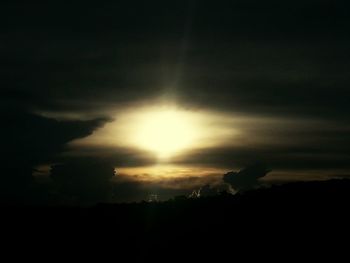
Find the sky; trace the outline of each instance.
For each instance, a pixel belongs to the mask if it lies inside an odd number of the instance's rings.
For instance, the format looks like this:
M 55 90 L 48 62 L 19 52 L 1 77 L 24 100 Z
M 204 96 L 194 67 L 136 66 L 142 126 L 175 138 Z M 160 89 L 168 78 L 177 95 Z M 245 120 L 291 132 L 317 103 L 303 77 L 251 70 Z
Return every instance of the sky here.
M 0 133 L 2 140 L 1 155 L 4 162 L 0 190 L 2 200 L 63 200 L 68 203 L 82 200 L 91 202 L 108 200 L 127 201 L 142 200 L 155 193 L 164 199 L 181 194 L 186 194 L 207 184 L 222 188 L 224 174 L 257 162 L 265 163 L 271 172 L 262 179 L 268 183 L 346 177 L 350 175 L 350 150 L 349 94 L 350 38 L 348 31 L 350 24 L 347 1 L 328 0 L 260 1 L 254 0 L 210 1 L 124 1 L 87 3 L 79 0 L 68 4 L 58 1 L 40 4 L 5 1 L 0 4 L 0 77 L 1 81 L 0 98 L 2 125 Z

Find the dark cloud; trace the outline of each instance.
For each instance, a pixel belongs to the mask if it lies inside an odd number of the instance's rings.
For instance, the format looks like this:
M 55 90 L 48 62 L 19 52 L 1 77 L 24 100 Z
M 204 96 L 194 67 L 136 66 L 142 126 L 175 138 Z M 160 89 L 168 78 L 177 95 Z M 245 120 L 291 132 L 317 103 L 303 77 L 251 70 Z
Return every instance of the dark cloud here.
M 121 110 L 127 105 L 150 105 L 159 97 L 164 96 L 187 108 L 211 110 L 221 113 L 251 117 L 267 117 L 304 121 L 323 120 L 322 124 L 300 129 L 299 125 L 283 127 L 283 122 L 266 127 L 245 128 L 246 136 L 237 147 L 224 147 L 196 150 L 176 159 L 177 163 L 197 164 L 228 168 L 240 166 L 255 160 L 264 160 L 275 169 L 349 169 L 348 135 L 350 106 L 348 102 L 350 78 L 348 72 L 350 58 L 348 29 L 350 25 L 348 2 L 339 0 L 259 1 L 255 0 L 223 1 L 214 4 L 210 1 L 158 1 L 148 1 L 108 3 L 101 1 L 92 4 L 80 1 L 68 4 L 60 3 L 33 4 L 14 1 L 0 3 L 0 21 L 2 28 L 0 35 L 0 104 L 2 126 L 0 133 L 2 140 L 1 156 L 5 164 L 1 173 L 2 181 L 11 181 L 13 185 L 29 183 L 34 165 L 60 160 L 65 166 L 53 170 L 60 174 L 59 170 L 70 172 L 73 168 L 84 171 L 83 164 L 75 168 L 68 157 L 56 157 L 69 141 L 87 136 L 108 120 L 98 116 L 108 116 L 113 108 Z M 117 148 L 113 150 L 80 150 L 79 155 L 89 155 L 92 151 L 118 166 L 152 165 L 156 159 L 148 154 L 130 149 Z M 83 117 L 71 121 L 60 121 L 33 114 L 33 112 L 60 114 Z
M 3 163 L 1 171 L 1 194 L 10 198 L 18 198 L 22 201 L 29 199 L 26 195 L 31 191 L 32 175 L 35 166 L 44 163 L 49 163 L 54 161 L 55 155 L 60 153 L 63 149 L 66 143 L 74 139 L 84 137 L 90 134 L 97 128 L 104 124 L 106 119 L 99 119 L 88 121 L 59 121 L 23 112 L 2 112 L 1 119 L 3 125 L 0 131 L 0 135 L 3 141 L 1 151 L 1 156 Z
M 145 151 L 137 149 L 130 147 L 125 147 L 97 146 L 88 146 L 72 146 L 66 149 L 64 156 L 60 156 L 59 160 L 63 162 L 69 160 L 73 157 L 79 156 L 83 156 L 91 158 L 102 158 L 115 166 L 119 168 L 124 167 L 133 167 L 148 166 L 156 164 L 158 160 L 155 154 L 150 153 L 149 151 Z
M 64 145 L 73 139 L 82 138 L 91 134 L 96 129 L 104 124 L 109 119 L 97 119 L 89 121 L 59 121 L 28 113 L 11 113 L 3 113 L 1 119 L 4 124 L 3 128 L 1 130 L 1 137 L 5 140 L 2 149 L 2 156 L 26 160 L 32 163 L 36 164 L 49 161 L 55 153 L 59 153 Z
M 251 162 L 262 160 L 269 163 L 272 168 L 280 170 L 288 170 L 292 171 L 301 170 L 309 171 L 322 169 L 326 170 L 337 169 L 349 169 L 349 153 L 334 153 L 316 148 L 286 146 L 282 146 L 264 145 L 266 146 L 246 147 L 221 147 L 196 150 L 175 159 L 174 162 L 178 164 L 214 166 L 229 169 L 233 167 L 237 168 Z
M 50 175 L 58 191 L 57 193 L 60 202 L 65 202 L 69 204 L 93 204 L 97 202 L 104 202 L 111 201 L 113 196 L 111 179 L 115 176 L 114 166 L 103 161 L 94 159 L 85 158 L 83 159 L 78 159 L 72 160 L 68 163 L 52 165 Z
M 255 163 L 244 168 L 237 172 L 230 172 L 226 173 L 223 177 L 223 181 L 226 183 L 230 184 L 235 190 L 246 190 L 256 186 L 259 182 L 258 180 L 263 177 L 267 175 L 266 174 L 270 172 L 270 170 L 266 168 L 265 164 L 259 163 Z
M 4 6 L 4 19 L 8 27 L 2 34 L 4 41 L 0 53 L 2 57 L 2 76 L 4 89 L 18 94 L 18 105 L 26 98 L 29 107 L 62 111 L 72 110 L 91 111 L 92 104 L 94 109 L 116 107 L 121 103 L 151 100 L 170 88 L 179 101 L 194 107 L 202 107 L 254 114 L 310 116 L 345 119 L 349 110 L 346 99 L 348 95 L 349 39 L 347 29 L 350 22 L 346 12 L 348 5 L 343 1 L 289 1 L 281 3 L 269 0 L 262 3 L 258 1 L 226 1 L 214 5 L 208 1 L 180 1 L 165 3 L 160 1 L 140 2 L 136 6 L 126 3 L 70 4 L 69 8 L 64 4 L 51 5 L 15 4 Z
M 228 144 L 224 146 L 210 147 L 203 149 L 196 149 L 174 158 L 174 162 L 179 164 L 204 165 L 222 167 L 228 169 L 241 167 L 247 164 L 261 160 L 270 165 L 275 170 L 288 170 L 292 171 L 301 170 L 310 171 L 314 170 L 350 169 L 349 162 L 350 152 L 347 146 L 350 139 L 347 125 L 341 126 L 335 122 L 327 124 L 310 121 L 301 125 L 297 123 L 291 124 L 277 124 L 268 124 L 268 122 L 261 124 L 251 124 L 244 126 L 242 123 L 242 134 L 232 138 L 232 145 Z

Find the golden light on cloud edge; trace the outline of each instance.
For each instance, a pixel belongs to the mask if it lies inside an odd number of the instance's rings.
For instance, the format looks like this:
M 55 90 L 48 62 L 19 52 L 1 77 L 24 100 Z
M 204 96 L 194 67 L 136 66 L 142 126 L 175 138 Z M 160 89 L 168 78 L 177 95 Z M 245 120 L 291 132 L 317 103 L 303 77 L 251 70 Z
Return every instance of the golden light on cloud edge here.
M 101 146 L 120 147 L 144 151 L 157 157 L 158 161 L 162 163 L 171 161 L 171 157 L 182 154 L 190 150 L 214 146 L 220 144 L 227 143 L 237 133 L 237 129 L 232 128 L 229 118 L 224 119 L 212 113 L 201 111 L 195 111 L 187 110 L 174 106 L 155 105 L 151 107 L 142 107 L 130 109 L 115 113 L 115 121 L 109 123 L 86 138 L 74 141 L 71 145 L 74 147 L 97 147 Z

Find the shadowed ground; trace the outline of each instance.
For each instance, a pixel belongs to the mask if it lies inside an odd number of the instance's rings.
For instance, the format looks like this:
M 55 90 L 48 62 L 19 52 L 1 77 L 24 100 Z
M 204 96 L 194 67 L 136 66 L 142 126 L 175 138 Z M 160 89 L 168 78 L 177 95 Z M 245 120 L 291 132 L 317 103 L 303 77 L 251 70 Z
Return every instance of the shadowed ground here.
M 349 232 L 349 211 L 350 180 L 332 180 L 320 182 L 294 183 L 257 190 L 248 191 L 234 196 L 226 194 L 196 199 L 187 199 L 180 197 L 165 202 L 157 203 L 115 204 L 101 204 L 91 207 L 2 207 L 1 227 L 2 235 L 10 240 L 16 239 L 26 243 L 34 236 L 39 238 L 40 242 L 47 240 L 59 240 L 63 238 L 64 242 L 81 244 L 104 242 L 111 239 L 109 246 L 120 242 L 128 248 L 137 249 L 169 248 L 169 244 L 175 244 L 175 247 L 194 247 L 199 245 L 223 250 L 223 246 L 232 246 L 236 243 L 257 246 L 281 245 L 285 242 L 292 243 L 294 247 L 313 245 L 317 244 L 323 247 L 334 246 L 346 246 Z

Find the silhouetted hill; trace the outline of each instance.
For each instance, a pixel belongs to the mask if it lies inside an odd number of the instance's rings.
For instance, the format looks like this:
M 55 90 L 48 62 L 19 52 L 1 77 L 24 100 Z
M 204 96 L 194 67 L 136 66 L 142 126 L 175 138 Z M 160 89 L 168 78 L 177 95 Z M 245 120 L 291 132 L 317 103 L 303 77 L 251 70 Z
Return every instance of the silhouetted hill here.
M 293 183 L 250 191 L 235 195 L 222 194 L 216 196 L 194 199 L 175 198 L 166 202 L 156 203 L 114 204 L 101 204 L 91 207 L 2 207 L 1 223 L 2 233 L 11 238 L 39 236 L 43 240 L 58 239 L 62 238 L 68 242 L 80 242 L 91 239 L 95 241 L 106 236 L 110 238 L 115 242 L 120 241 L 133 246 L 164 246 L 170 242 L 184 245 L 195 244 L 217 245 L 222 243 L 239 242 L 245 244 L 271 242 L 275 245 L 281 242 L 297 240 L 297 244 L 321 242 L 319 244 L 342 244 L 342 238 L 348 238 L 349 230 L 349 220 L 350 180 L 333 180 L 321 182 L 309 182 Z

